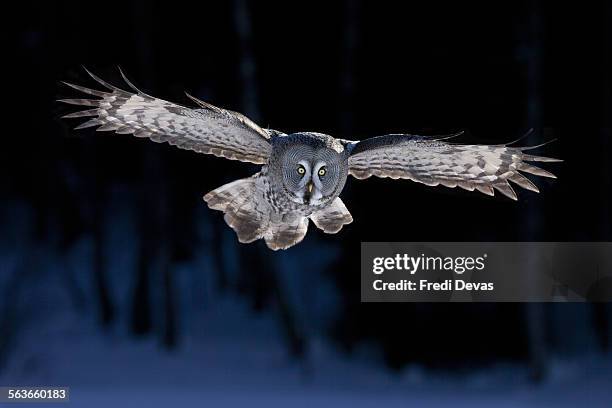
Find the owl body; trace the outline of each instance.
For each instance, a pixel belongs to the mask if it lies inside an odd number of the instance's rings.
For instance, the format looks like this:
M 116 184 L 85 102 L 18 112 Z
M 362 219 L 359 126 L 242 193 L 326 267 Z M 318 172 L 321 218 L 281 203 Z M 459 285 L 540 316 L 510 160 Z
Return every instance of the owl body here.
M 267 164 L 262 167 L 261 171 L 249 178 L 236 181 L 212 191 L 204 197 L 210 208 L 223 211 L 225 220 L 236 232 L 240 242 L 246 243 L 263 238 L 271 249 L 285 249 L 301 241 L 305 237 L 310 219 L 325 232 L 334 233 L 340 230 L 343 225 L 352 222 L 352 217 L 339 197 L 348 176 L 348 153 L 342 144 L 331 136 L 315 133 L 294 133 L 296 134 L 273 136 L 271 140 L 272 150 Z
M 306 234 L 310 220 L 325 233 L 336 233 L 353 220 L 339 196 L 349 174 L 360 180 L 373 176 L 407 179 L 430 186 L 457 187 L 490 195 L 497 191 L 514 200 L 518 199 L 509 182 L 538 193 L 538 188 L 520 172 L 554 178 L 553 174 L 529 162 L 552 162 L 560 160 L 525 153 L 530 147 L 511 147 L 507 145 L 476 145 L 447 143 L 448 137 L 428 137 L 406 134 L 390 134 L 358 141 L 344 140 L 320 133 L 302 132 L 290 134 L 262 128 L 240 113 L 222 109 L 188 95 L 200 108 L 193 109 L 150 96 L 135 87 L 121 74 L 133 92 L 129 92 L 109 84 L 88 71 L 89 75 L 109 91 L 101 91 L 66 83 L 70 87 L 99 99 L 63 99 L 65 103 L 91 107 L 87 110 L 67 114 L 66 118 L 93 117 L 76 128 L 96 127 L 98 131 L 112 131 L 167 143 L 184 149 L 262 165 L 261 171 L 250 177 L 229 183 L 206 194 L 204 198 L 210 208 L 223 212 L 225 221 L 236 233 L 240 242 L 246 243 L 261 239 L 273 250 L 288 248 L 300 242 Z

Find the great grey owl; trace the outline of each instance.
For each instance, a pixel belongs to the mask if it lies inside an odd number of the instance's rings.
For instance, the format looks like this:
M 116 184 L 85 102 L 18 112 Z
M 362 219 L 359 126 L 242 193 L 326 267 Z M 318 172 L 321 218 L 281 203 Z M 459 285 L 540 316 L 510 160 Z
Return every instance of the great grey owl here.
M 404 134 L 391 134 L 358 141 L 338 139 L 321 133 L 305 132 L 286 134 L 275 130 L 262 128 L 240 113 L 219 108 L 189 96 L 201 108 L 192 109 L 150 96 L 138 90 L 121 74 L 133 92 L 127 92 L 109 84 L 87 71 L 91 77 L 109 90 L 104 92 L 66 83 L 70 87 L 100 99 L 64 99 L 60 102 L 93 107 L 87 110 L 69 114 L 64 118 L 94 117 L 75 129 L 99 126 L 97 130 L 133 135 L 220 157 L 263 165 L 260 172 L 217 188 L 204 196 L 209 208 L 223 212 L 225 221 L 236 233 L 240 242 L 247 243 L 263 238 L 269 248 L 275 250 L 288 248 L 300 242 L 306 234 L 309 220 L 326 233 L 335 233 L 354 220 L 339 196 L 349 174 L 361 180 L 372 176 L 408 179 L 431 186 L 459 187 L 471 191 L 476 190 L 491 196 L 495 190 L 514 200 L 518 199 L 509 181 L 537 193 L 538 188 L 518 171 L 554 178 L 554 174 L 526 162 L 552 162 L 560 160 L 523 153 L 529 148 L 504 145 L 471 145 L 447 143 L 443 137 L 427 137 Z

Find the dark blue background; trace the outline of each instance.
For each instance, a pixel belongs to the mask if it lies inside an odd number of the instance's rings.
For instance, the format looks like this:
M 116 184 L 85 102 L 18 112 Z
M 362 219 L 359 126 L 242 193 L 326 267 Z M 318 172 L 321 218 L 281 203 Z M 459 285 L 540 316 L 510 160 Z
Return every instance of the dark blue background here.
M 301 401 L 378 403 L 387 394 L 389 403 L 407 404 L 441 396 L 443 401 L 467 404 L 484 395 L 486 407 L 499 402 L 541 404 L 556 395 L 560 402 L 602 401 L 611 364 L 608 357 L 610 312 L 609 305 L 435 304 L 360 304 L 359 299 L 359 243 L 365 241 L 610 241 L 611 9 L 609 2 L 557 3 L 540 1 L 471 3 L 467 2 L 254 2 L 237 0 L 226 2 L 20 2 L 10 16 L 16 53 L 5 54 L 4 125 L 0 155 L 0 384 L 71 385 L 76 406 L 131 397 L 164 405 L 185 394 L 185 403 L 213 401 L 245 405 L 262 401 L 281 404 Z M 352 139 L 399 132 L 433 135 L 466 130 L 459 143 L 506 143 L 535 128 L 522 144 L 559 140 L 535 152 L 566 160 L 546 167 L 560 178 L 535 180 L 542 193 L 519 191 L 519 201 L 389 179 L 349 180 L 343 198 L 356 221 L 334 236 L 311 228 L 303 243 L 283 253 L 273 253 L 260 244 L 240 245 L 219 214 L 206 208 L 201 196 L 220 185 L 256 172 L 257 167 L 159 145 L 122 135 L 71 130 L 78 122 L 58 119 L 73 110 L 54 101 L 76 95 L 59 80 L 94 86 L 81 65 L 119 86 L 118 64 L 145 93 L 188 105 L 184 90 L 215 105 L 244 112 L 263 126 L 286 131 L 312 130 Z

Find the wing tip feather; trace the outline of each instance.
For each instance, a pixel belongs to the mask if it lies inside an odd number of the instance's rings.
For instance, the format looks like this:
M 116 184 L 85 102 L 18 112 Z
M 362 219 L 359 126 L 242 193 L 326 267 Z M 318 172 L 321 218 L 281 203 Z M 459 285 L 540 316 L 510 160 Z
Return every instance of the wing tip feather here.
M 518 197 L 516 193 L 512 187 L 506 182 L 503 183 L 493 184 L 492 187 L 507 197 L 513 200 L 513 201 L 517 201 Z

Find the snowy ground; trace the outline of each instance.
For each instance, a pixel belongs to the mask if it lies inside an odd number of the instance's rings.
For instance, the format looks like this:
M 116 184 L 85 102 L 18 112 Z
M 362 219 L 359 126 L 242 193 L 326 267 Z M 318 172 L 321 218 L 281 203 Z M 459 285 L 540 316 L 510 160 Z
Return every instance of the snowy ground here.
M 468 407 L 555 406 L 612 406 L 612 359 L 595 356 L 567 361 L 553 360 L 550 378 L 540 386 L 529 384 L 524 367 L 502 365 L 469 373 L 455 374 L 430 373 L 412 366 L 397 374 L 392 374 L 365 352 L 351 357 L 343 356 L 322 341 L 315 341 L 307 362 L 300 364 L 288 358 L 275 321 L 267 315 L 255 317 L 240 300 L 227 297 L 218 301 L 203 317 L 207 328 L 183 340 L 182 346 L 177 352 L 167 353 L 157 344 L 150 341 L 136 342 L 116 333 L 99 336 L 99 329 L 92 325 L 74 333 L 70 319 L 53 324 L 37 336 L 27 336 L 29 344 L 21 343 L 0 379 L 0 384 L 15 385 L 69 385 L 71 389 L 71 405 L 80 407 L 139 406 L 155 407 L 178 406 L 314 406 L 350 406 L 355 407 L 404 406 L 464 406 Z
M 3 216 L 4 235 L 0 236 L 0 289 L 12 288 L 11 277 L 19 277 L 19 293 L 3 290 L 0 294 L 0 314 L 9 310 L 17 317 L 16 334 L 8 358 L 0 369 L 0 386 L 70 386 L 72 407 L 267 406 L 291 407 L 332 406 L 370 407 L 421 406 L 446 407 L 537 407 L 612 407 L 612 357 L 593 354 L 565 359 L 551 358 L 546 382 L 537 386 L 529 382 L 525 366 L 505 365 L 448 373 L 428 371 L 413 365 L 396 374 L 384 367 L 374 347 L 364 347 L 347 357 L 324 340 L 320 334 L 336 302 L 332 285 L 314 268 L 301 270 L 299 263 L 286 257 L 280 260 L 291 265 L 291 273 L 285 274 L 283 285 L 292 303 L 300 312 L 300 326 L 310 339 L 307 361 L 297 362 L 288 356 L 275 312 L 270 309 L 256 315 L 242 298 L 230 294 L 220 295 L 213 292 L 210 274 L 193 272 L 209 268 L 206 253 L 192 265 L 185 265 L 174 272 L 180 297 L 180 347 L 174 352 L 165 351 L 155 335 L 136 341 L 127 331 L 135 249 L 127 237 L 133 237 L 128 214 L 118 216 L 109 232 L 113 263 L 110 267 L 110 282 L 119 320 L 104 334 L 95 321 L 94 303 L 88 297 L 91 292 L 91 243 L 86 238 L 61 259 L 50 247 L 29 248 L 31 218 L 17 211 Z M 86 296 L 82 305 L 75 304 L 75 288 Z M 566 329 L 564 337 L 571 337 L 572 331 Z M 318 262 L 329 262 L 322 255 Z M 316 289 L 308 283 L 318 281 Z

